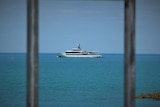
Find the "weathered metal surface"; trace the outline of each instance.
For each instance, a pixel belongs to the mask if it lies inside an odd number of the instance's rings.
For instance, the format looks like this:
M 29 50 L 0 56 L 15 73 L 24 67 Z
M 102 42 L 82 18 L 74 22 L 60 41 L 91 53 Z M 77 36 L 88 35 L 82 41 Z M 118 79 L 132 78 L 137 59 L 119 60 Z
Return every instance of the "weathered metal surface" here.
M 125 6 L 124 10 L 125 16 L 125 33 L 124 40 L 125 38 L 124 49 L 124 56 L 125 60 L 123 61 L 125 61 L 124 66 L 124 107 L 135 107 L 135 0 L 125 0 L 124 6 Z
M 27 0 L 27 103 L 26 101 L 27 107 L 38 107 L 38 0 Z

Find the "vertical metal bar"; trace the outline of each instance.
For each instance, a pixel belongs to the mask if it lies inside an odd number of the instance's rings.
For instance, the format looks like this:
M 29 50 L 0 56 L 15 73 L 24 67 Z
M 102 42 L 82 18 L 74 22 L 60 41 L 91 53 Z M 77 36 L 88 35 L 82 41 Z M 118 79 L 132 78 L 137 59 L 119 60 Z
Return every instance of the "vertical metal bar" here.
M 125 61 L 124 66 L 124 107 L 135 107 L 135 0 L 125 0 L 125 5 L 124 3 L 125 7 L 124 9 L 125 17 L 125 38 L 124 36 L 125 41 L 124 45 L 124 49 L 125 57 L 124 55 L 125 60 L 123 61 Z
M 38 107 L 38 0 L 27 0 L 27 107 Z

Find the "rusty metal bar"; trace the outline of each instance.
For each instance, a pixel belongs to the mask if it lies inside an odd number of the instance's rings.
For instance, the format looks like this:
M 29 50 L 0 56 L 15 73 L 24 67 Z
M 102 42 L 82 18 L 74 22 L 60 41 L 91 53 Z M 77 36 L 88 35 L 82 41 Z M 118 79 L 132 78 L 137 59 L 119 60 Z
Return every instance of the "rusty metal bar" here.
M 27 100 L 26 98 L 27 102 L 26 103 L 27 107 L 38 107 L 38 0 L 27 0 Z
M 125 57 L 124 55 L 125 60 L 123 61 L 125 61 L 124 66 L 124 107 L 135 107 L 135 1 L 137 0 L 125 0 L 124 6 L 125 6 L 124 10 L 125 16 L 125 33 L 124 40 L 125 38 L 124 49 L 124 53 Z

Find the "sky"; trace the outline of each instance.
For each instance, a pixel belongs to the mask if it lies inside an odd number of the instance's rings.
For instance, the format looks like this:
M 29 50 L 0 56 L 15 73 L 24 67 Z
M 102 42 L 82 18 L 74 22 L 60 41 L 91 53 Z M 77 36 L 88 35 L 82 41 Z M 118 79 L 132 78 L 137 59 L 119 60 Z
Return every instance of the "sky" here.
M 39 53 L 55 53 L 60 52 L 77 47 L 78 42 L 81 44 L 81 48 L 85 50 L 98 51 L 102 53 L 124 53 L 124 4 L 123 0 L 105 0 L 99 1 L 93 0 L 81 1 L 83 0 L 70 1 L 72 0 L 67 1 L 49 0 L 39 0 Z M 26 40 L 27 36 L 27 13 L 26 0 L 0 0 L 0 53 L 16 53 L 18 52 L 25 53 L 27 44 Z M 136 0 L 136 54 L 160 54 L 160 0 Z

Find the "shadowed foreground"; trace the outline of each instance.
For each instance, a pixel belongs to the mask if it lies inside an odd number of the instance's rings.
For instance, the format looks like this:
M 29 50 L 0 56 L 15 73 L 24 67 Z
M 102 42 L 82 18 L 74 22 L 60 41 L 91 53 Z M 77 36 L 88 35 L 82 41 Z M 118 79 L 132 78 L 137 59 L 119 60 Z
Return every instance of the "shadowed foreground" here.
M 160 102 L 160 92 L 156 91 L 154 92 L 149 92 L 145 94 L 141 93 L 140 95 L 136 96 L 136 98 L 141 99 L 146 99 L 146 98 L 150 99 L 159 100 Z

